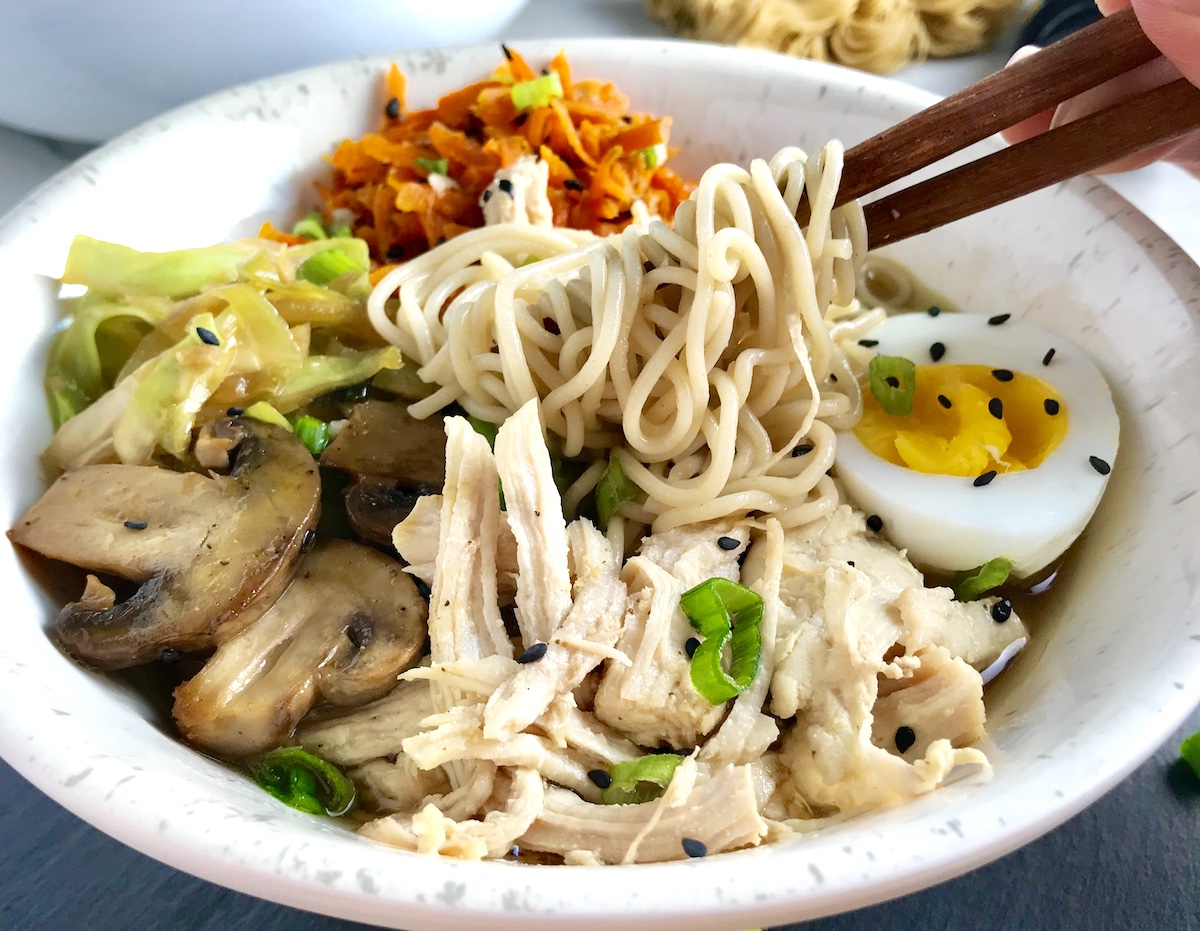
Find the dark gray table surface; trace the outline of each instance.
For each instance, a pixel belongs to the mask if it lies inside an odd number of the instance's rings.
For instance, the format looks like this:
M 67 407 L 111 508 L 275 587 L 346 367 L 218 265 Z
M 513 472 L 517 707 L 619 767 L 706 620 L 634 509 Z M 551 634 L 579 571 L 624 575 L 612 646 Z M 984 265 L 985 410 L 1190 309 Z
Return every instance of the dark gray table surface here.
M 1037 841 L 982 869 L 931 889 L 849 914 L 788 926 L 793 931 L 910 931 L 1200 931 L 1200 783 L 1177 758 L 1178 740 L 1200 727 L 1200 712 L 1138 771 L 1089 809 Z M 350 931 L 366 925 L 306 913 L 236 893 L 172 869 L 121 845 L 62 809 L 0 761 L 0 931 L 227 931 L 241 928 L 266 931 Z

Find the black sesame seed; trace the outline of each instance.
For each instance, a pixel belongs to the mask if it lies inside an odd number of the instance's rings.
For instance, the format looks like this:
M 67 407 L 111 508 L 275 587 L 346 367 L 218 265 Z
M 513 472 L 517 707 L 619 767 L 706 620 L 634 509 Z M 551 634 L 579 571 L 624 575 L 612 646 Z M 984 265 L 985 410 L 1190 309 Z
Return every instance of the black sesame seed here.
M 1042 366 L 1048 366 L 1051 362 L 1055 354 L 1056 350 L 1052 347 L 1045 354 L 1042 359 Z
M 945 409 L 950 409 L 952 405 L 949 398 L 943 394 L 938 394 L 937 399 L 938 403 Z
M 385 107 L 386 116 L 392 119 L 397 119 L 400 115 L 400 100 L 396 97 L 392 97 L 388 101 Z
M 234 417 L 241 416 L 244 412 L 244 408 L 237 406 L 230 406 L 226 412 L 227 416 Z
M 911 727 L 905 726 L 901 726 L 896 731 L 894 739 L 897 750 L 902 754 L 908 751 L 916 743 L 916 736 L 914 731 Z
M 991 398 L 988 403 L 988 408 L 989 412 L 995 419 L 1003 419 L 1003 405 L 1001 399 L 997 398 Z
M 701 642 L 697 637 L 690 637 L 685 643 L 685 651 L 689 658 L 693 657 Z
M 997 623 L 1004 623 L 1011 617 L 1012 611 L 1012 604 L 1007 598 L 1001 598 L 991 607 L 990 612 L 992 619 Z
M 851 560 L 847 560 L 847 565 L 851 567 L 855 567 L 856 565 L 855 561 Z
M 509 856 L 516 858 L 520 856 L 521 851 L 519 845 L 513 845 L 509 852 Z
M 1014 379 L 1014 374 L 1011 370 L 1003 369 L 994 369 L 991 373 L 995 379 L 1001 382 L 1010 382 Z
M 872 531 L 877 533 L 881 531 L 883 527 L 883 520 L 877 515 L 871 515 L 867 518 L 866 523 L 867 527 Z
M 1058 414 L 1060 410 L 1060 405 L 1058 401 L 1053 399 L 1045 399 L 1043 405 L 1046 414 L 1052 416 Z
M 564 180 L 564 186 L 566 189 L 579 192 L 584 190 L 583 184 L 576 179 L 572 178 Z
M 932 318 L 937 316 L 941 313 L 941 309 L 938 305 L 933 305 L 928 308 L 927 312 Z
M 145 530 L 148 526 L 148 522 L 144 520 L 127 520 L 123 522 L 125 527 L 132 530 Z
M 302 541 L 300 549 L 302 553 L 307 553 L 312 549 L 316 541 L 316 531 L 310 528 L 305 531 Z
M 529 116 L 529 112 L 525 111 L 517 115 L 513 120 L 514 126 L 520 127 L 524 125 Z
M 559 325 L 555 319 L 551 317 L 547 317 L 543 319 L 543 326 L 546 331 L 556 335 L 561 335 L 561 331 Z
M 167 647 L 162 650 L 160 657 L 162 663 L 166 665 L 172 665 L 179 662 L 182 655 L 180 650 L 171 647 Z
M 736 549 L 740 546 L 740 541 L 735 538 L 728 536 L 721 536 L 717 542 L 719 547 L 723 550 L 730 551 Z
M 511 51 L 505 43 L 501 43 L 501 49 L 507 61 L 513 61 L 513 55 Z
M 887 385 L 893 388 L 898 388 L 900 383 L 898 378 L 895 376 L 888 376 L 884 379 Z
M 684 852 L 689 858 L 701 858 L 706 856 L 708 851 L 706 844 L 696 838 L 682 838 L 681 845 Z
M 196 327 L 196 334 L 203 343 L 215 346 L 219 345 L 219 339 L 217 335 L 207 328 L 201 327 Z
M 518 656 L 516 661 L 521 664 L 526 664 L 540 660 L 546 655 L 548 648 L 548 644 L 544 642 L 536 642 L 525 650 Z
M 879 341 L 874 339 L 858 339 L 858 344 L 866 348 L 873 348 L 879 345 Z
M 498 189 L 505 194 L 511 196 L 513 189 L 512 181 L 508 179 L 501 179 L 498 183 Z
M 812 443 L 805 441 L 794 447 L 791 454 L 793 458 L 806 455 L 814 449 L 814 445 Z
M 1089 457 L 1089 464 L 1101 475 L 1108 475 L 1111 471 L 1111 465 L 1106 461 L 1093 455 Z
M 990 317 L 988 320 L 988 325 L 994 326 L 998 326 L 1003 324 L 1011 318 L 1011 314 L 1006 313 Z
M 550 72 L 548 68 L 544 67 L 541 70 L 541 76 L 548 76 Z
M 941 341 L 932 343 L 929 349 L 930 358 L 935 362 L 939 361 L 944 357 L 946 350 L 945 346 Z
M 611 775 L 605 769 L 593 769 L 588 772 L 588 778 L 595 786 L 601 789 L 606 789 L 611 785 L 612 781 Z
M 974 487 L 982 487 L 987 485 L 996 477 L 997 473 L 995 470 L 990 470 L 981 474 L 974 479 L 973 482 Z
M 836 383 L 838 380 L 837 375 L 831 373 L 829 377 L 830 381 Z
M 482 197 L 483 202 L 488 202 L 492 196 L 493 192 L 490 188 L 484 190 Z
M 399 260 L 403 258 L 405 253 L 403 245 L 392 245 L 387 251 L 387 257 L 392 260 Z

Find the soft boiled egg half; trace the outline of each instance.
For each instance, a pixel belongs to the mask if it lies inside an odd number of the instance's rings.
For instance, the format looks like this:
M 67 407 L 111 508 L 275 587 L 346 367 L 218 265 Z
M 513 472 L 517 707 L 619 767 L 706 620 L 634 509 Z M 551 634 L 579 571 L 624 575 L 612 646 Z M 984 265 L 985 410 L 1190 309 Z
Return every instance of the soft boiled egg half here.
M 1100 501 L 1118 448 L 1118 419 L 1105 378 L 1082 350 L 1067 339 L 1006 315 L 908 313 L 891 316 L 860 341 L 883 357 L 875 373 L 908 368 L 900 359 L 916 364 L 910 414 L 889 413 L 864 383 L 864 416 L 855 429 L 838 434 L 836 473 L 855 504 L 873 517 L 869 522 L 920 566 L 952 572 L 973 569 L 997 557 L 1010 560 L 1015 578 L 1031 577 L 1053 562 L 1081 533 Z M 888 408 L 904 407 L 886 387 L 880 393 Z M 892 373 L 887 385 L 904 393 L 910 387 Z

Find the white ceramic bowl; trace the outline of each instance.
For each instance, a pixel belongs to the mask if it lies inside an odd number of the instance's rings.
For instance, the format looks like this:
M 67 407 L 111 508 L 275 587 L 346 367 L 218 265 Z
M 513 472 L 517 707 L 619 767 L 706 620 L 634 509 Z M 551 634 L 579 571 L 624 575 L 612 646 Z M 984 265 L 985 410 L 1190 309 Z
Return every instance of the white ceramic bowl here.
M 994 776 L 989 784 L 961 781 L 905 807 L 870 814 L 789 843 L 699 860 L 633 867 L 563 868 L 427 859 L 362 842 L 335 823 L 286 810 L 244 780 L 189 750 L 161 730 L 139 696 L 70 663 L 42 632 L 57 605 L 30 579 L 9 547 L 0 547 L 0 575 L 9 598 L 0 646 L 0 755 L 49 795 L 105 831 L 167 863 L 243 891 L 316 911 L 405 929 L 736 929 L 804 919 L 879 901 L 970 870 L 1038 836 L 1093 801 L 1157 748 L 1200 697 L 1200 619 L 1197 615 L 1200 507 L 1198 319 L 1200 315 L 1200 272 L 1151 224 L 1096 181 L 1081 180 L 904 244 L 892 253 L 972 312 L 1022 315 L 1083 343 L 1108 375 L 1123 418 L 1121 449 L 1107 495 L 1075 562 L 1032 625 L 1033 644 L 988 692 Z M 251 232 L 267 217 L 284 223 L 302 211 L 321 158 L 339 138 L 374 124 L 383 60 L 326 66 L 231 91 L 159 118 L 92 155 L 43 187 L 0 224 L 0 280 L 5 281 L 6 331 L 0 350 L 0 417 L 12 442 L 0 448 L 0 516 L 10 524 L 41 491 L 34 457 L 49 435 L 39 382 L 55 311 L 56 281 L 71 237 L 81 232 L 153 250 L 204 244 Z M 648 41 L 565 42 L 577 74 L 617 78 L 639 106 L 675 116 L 672 142 L 684 148 L 683 167 L 695 173 L 715 159 L 743 160 L 795 142 L 812 148 L 831 136 L 856 141 L 928 104 L 932 98 L 901 85 L 836 68 L 732 49 Z M 401 56 L 415 102 L 490 71 L 497 51 L 489 47 Z M 552 54 L 558 43 L 530 43 L 522 49 L 535 63 Z
M 266 0 L 2 0 L 0 10 L 0 121 L 24 130 L 74 141 L 101 142 L 184 102 L 241 83 L 290 70 L 362 55 L 381 55 L 403 50 L 478 42 L 498 35 L 522 10 L 528 0 Z

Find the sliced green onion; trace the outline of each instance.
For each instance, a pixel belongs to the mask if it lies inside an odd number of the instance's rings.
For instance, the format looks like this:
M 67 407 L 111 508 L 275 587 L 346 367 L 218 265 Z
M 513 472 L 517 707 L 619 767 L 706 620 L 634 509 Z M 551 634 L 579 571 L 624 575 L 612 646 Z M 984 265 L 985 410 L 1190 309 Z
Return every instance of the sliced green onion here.
M 1188 764 L 1195 774 L 1197 778 L 1200 778 L 1200 732 L 1196 732 L 1184 740 L 1180 746 L 1180 753 L 1184 761 Z
M 488 441 L 489 445 L 494 447 L 495 442 L 498 430 L 498 426 L 474 416 L 468 416 L 468 421 L 474 430 Z
M 287 805 L 307 813 L 337 817 L 345 814 L 354 806 L 356 795 L 353 782 L 327 761 L 298 747 L 286 747 L 269 752 L 250 768 L 251 776 L 259 787 Z
M 518 267 L 524 267 L 535 263 L 540 261 L 540 257 L 535 255 L 528 255 L 520 264 Z
M 557 72 L 551 72 L 535 79 L 514 84 L 511 89 L 511 98 L 515 108 L 519 111 L 548 105 L 551 99 L 556 97 L 560 98 L 564 96 L 561 80 Z
M 448 159 L 444 158 L 436 159 L 430 159 L 422 157 L 415 157 L 414 162 L 418 167 L 422 168 L 429 174 L 447 175 L 449 167 Z
M 292 235 L 301 236 L 313 240 L 323 240 L 328 238 L 321 215 L 316 212 L 311 212 L 293 226 Z
M 633 760 L 616 763 L 608 771 L 612 781 L 610 785 L 602 791 L 601 800 L 603 804 L 637 804 L 654 800 L 662 795 L 684 756 L 677 754 L 653 754 Z
M 351 226 L 347 223 L 342 222 L 333 224 L 330 228 L 329 233 L 332 238 L 353 238 L 354 236 Z
M 691 683 L 704 698 L 714 704 L 721 704 L 746 690 L 752 682 L 757 671 L 762 648 L 759 626 L 763 611 L 763 600 L 758 594 L 743 586 L 723 578 L 711 578 L 681 595 L 680 607 L 694 628 L 705 638 L 693 654 L 690 669 Z M 727 643 L 731 644 L 732 656 L 729 673 L 722 666 L 724 650 Z
M 244 415 L 253 419 L 279 426 L 291 431 L 293 425 L 273 406 L 265 401 L 256 402 L 245 409 Z
M 912 412 L 915 389 L 915 363 L 902 357 L 877 355 L 870 361 L 868 370 L 870 387 L 873 395 L 887 414 L 894 416 L 907 416 Z
M 1011 561 L 1002 557 L 997 557 L 974 569 L 956 574 L 951 583 L 956 601 L 965 602 L 976 600 L 989 591 L 1004 583 L 1012 571 L 1013 565 Z
M 296 271 L 297 278 L 323 287 L 328 285 L 343 274 L 353 271 L 364 272 L 364 268 L 344 251 L 333 247 L 316 253 L 300 264 Z
M 609 523 L 619 512 L 623 505 L 630 502 L 639 502 L 645 499 L 645 492 L 626 475 L 617 459 L 612 457 L 600 479 L 595 491 L 595 497 L 600 529 L 606 530 Z
M 648 169 L 652 169 L 665 162 L 667 155 L 667 146 L 663 143 L 640 150 L 637 154 L 641 156 L 644 166 Z
M 324 449 L 328 446 L 332 439 L 328 424 L 320 419 L 308 415 L 304 415 L 295 419 L 292 425 L 292 430 L 314 457 L 320 456 Z

